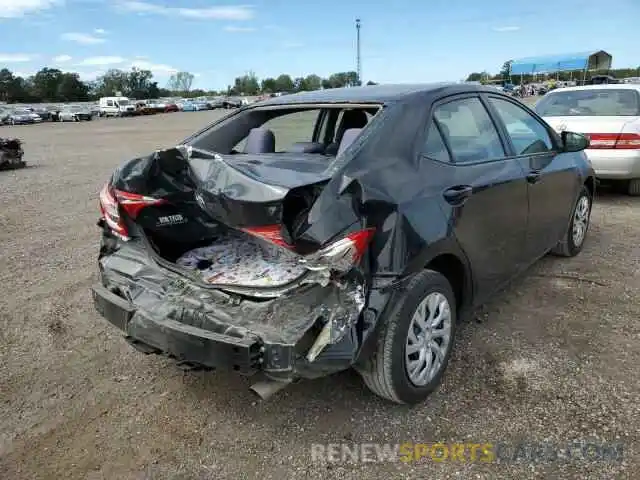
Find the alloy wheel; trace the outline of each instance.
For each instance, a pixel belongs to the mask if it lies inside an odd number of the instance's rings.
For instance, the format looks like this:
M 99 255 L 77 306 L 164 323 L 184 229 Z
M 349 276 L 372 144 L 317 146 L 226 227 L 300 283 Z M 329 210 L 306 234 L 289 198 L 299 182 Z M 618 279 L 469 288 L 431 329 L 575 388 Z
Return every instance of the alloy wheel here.
M 590 203 L 589 198 L 584 194 L 578 201 L 574 214 L 572 233 L 572 239 L 575 246 L 577 247 L 581 246 L 585 238 L 588 226 L 590 209 Z
M 421 301 L 412 318 L 408 331 L 405 348 L 405 363 L 406 371 L 410 381 L 417 386 L 425 386 L 437 375 L 443 366 L 451 339 L 452 325 L 452 315 L 449 303 L 445 295 L 438 292 L 431 292 Z

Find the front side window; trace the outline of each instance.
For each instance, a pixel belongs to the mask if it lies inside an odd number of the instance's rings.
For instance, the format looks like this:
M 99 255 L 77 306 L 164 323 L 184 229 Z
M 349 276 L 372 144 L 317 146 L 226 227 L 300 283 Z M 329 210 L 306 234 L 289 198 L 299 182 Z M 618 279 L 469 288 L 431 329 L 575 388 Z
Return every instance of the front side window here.
M 487 111 L 478 97 L 456 100 L 437 106 L 434 111 L 434 117 L 441 129 L 444 137 L 451 150 L 454 162 L 458 163 L 483 161 L 502 158 L 506 156 L 505 151 L 498 133 Z
M 489 101 L 495 108 L 499 116 L 505 125 L 507 131 L 515 150 L 516 155 L 521 155 L 541 153 L 545 153 L 553 150 L 554 146 L 550 136 L 546 128 L 533 116 L 529 112 L 509 101 L 497 98 L 490 97 Z

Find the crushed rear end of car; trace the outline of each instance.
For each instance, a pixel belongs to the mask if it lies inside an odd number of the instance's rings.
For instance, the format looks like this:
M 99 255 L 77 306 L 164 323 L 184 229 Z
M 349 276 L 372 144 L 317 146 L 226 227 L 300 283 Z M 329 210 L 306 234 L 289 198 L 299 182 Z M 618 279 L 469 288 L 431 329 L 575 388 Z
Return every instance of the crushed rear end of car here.
M 248 376 L 261 371 L 269 381 L 257 384 L 253 390 L 264 398 L 297 378 L 314 378 L 350 368 L 376 321 L 363 313 L 371 287 L 364 256 L 375 230 L 366 225 L 349 195 L 336 200 L 337 208 L 324 212 L 322 220 L 314 219 L 308 213 L 330 178 L 325 163 L 314 163 L 313 155 L 298 154 L 235 158 L 179 146 L 125 163 L 100 193 L 102 239 L 99 260 L 101 283 L 92 288 L 95 307 L 107 320 L 125 332 L 128 341 L 141 352 L 169 355 L 188 368 L 227 368 Z

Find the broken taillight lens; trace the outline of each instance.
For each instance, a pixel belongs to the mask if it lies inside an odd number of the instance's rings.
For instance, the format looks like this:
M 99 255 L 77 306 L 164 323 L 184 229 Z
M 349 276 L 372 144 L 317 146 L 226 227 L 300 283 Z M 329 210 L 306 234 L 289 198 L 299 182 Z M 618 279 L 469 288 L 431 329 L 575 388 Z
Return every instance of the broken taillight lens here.
M 254 227 L 250 227 L 242 229 L 245 232 L 277 245 L 289 249 L 294 248 L 286 242 L 283 238 L 281 234 L 281 225 L 267 225 L 269 226 Z
M 99 202 L 101 214 L 107 225 L 114 233 L 123 240 L 129 240 L 129 233 L 121 215 L 119 207 L 121 207 L 131 219 L 135 219 L 143 208 L 153 205 L 159 205 L 166 202 L 165 200 L 122 191 L 113 188 L 107 183 L 100 192 L 99 197 Z
M 375 229 L 369 228 L 354 232 L 349 234 L 345 237 L 332 243 L 313 254 L 304 257 L 301 261 L 309 270 L 333 270 L 341 273 L 345 273 L 352 269 L 360 260 L 374 236 Z

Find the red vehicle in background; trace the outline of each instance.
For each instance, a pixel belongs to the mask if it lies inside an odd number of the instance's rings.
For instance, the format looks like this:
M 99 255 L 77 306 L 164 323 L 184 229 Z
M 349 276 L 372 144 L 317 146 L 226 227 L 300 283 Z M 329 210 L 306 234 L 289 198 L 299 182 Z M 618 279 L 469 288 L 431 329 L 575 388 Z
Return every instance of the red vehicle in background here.
M 176 112 L 180 111 L 180 109 L 176 103 L 168 103 L 165 107 L 164 112 L 167 113 Z

